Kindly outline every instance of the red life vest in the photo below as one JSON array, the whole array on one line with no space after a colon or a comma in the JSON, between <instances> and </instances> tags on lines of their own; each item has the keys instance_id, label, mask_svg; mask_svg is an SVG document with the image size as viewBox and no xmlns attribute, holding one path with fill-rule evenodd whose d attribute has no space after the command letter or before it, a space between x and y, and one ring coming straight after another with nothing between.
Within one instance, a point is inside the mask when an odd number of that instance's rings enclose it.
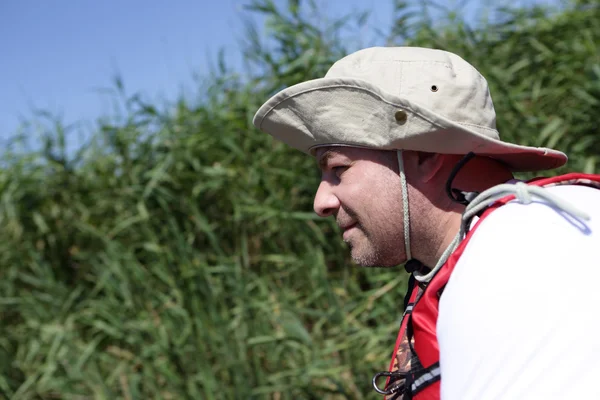
<instances>
[{"instance_id":1,"label":"red life vest","mask_svg":"<svg viewBox=\"0 0 600 400\"><path fill-rule=\"evenodd\" d=\"M440 400L440 390L441 378L439 362L439 346L436 334L440 297L455 267L470 239L476 232L482 221L495 210L514 199L515 195L509 195L495 202L481 213L478 221L443 265L429 282L425 284L417 283L410 294L401 324L388 373L377 374L373 380L374 386L379 375L389 376L385 387L388 392L386 400ZM544 187L563 185L582 185L594 187L600 189L600 175L574 173L550 178L536 178L526 184Z\"/></svg>"}]
</instances>

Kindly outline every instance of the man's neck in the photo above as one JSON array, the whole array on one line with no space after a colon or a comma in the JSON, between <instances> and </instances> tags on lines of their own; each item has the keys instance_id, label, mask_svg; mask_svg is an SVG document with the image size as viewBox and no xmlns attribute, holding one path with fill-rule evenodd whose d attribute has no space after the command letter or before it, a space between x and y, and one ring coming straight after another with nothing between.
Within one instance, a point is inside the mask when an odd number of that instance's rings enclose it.
<instances>
[{"instance_id":1,"label":"man's neck","mask_svg":"<svg viewBox=\"0 0 600 400\"><path fill-rule=\"evenodd\" d=\"M444 253L451 244L459 231L462 217L462 210L458 209L450 211L446 211L440 214L436 220L439 221L436 227L434 237L430 238L430 244L429 251L426 252L418 259L428 267L433 268Z\"/></svg>"},{"instance_id":2,"label":"man's neck","mask_svg":"<svg viewBox=\"0 0 600 400\"><path fill-rule=\"evenodd\" d=\"M412 250L413 256L429 268L433 268L455 238L460 228L464 206L450 199L445 190L446 176L435 183L433 192L426 193L419 193L421 202L412 204L411 214L425 216L425 218L414 221L411 231L411 236L419 239ZM511 172L498 162L486 157L477 157L467 163L453 181L453 187L468 192L481 192L489 188L513 179Z\"/></svg>"}]
</instances>

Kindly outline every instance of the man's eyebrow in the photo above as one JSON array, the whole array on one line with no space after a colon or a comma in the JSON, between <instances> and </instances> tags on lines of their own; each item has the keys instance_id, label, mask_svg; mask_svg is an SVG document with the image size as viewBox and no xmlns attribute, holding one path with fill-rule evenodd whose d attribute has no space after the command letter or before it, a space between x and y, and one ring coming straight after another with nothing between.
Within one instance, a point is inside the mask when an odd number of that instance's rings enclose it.
<instances>
[{"instance_id":1,"label":"man's eyebrow","mask_svg":"<svg viewBox=\"0 0 600 400\"><path fill-rule=\"evenodd\" d=\"M326 169L329 160L335 156L341 154L337 151L333 150L327 150L319 159L318 164L320 169L322 170Z\"/></svg>"}]
</instances>

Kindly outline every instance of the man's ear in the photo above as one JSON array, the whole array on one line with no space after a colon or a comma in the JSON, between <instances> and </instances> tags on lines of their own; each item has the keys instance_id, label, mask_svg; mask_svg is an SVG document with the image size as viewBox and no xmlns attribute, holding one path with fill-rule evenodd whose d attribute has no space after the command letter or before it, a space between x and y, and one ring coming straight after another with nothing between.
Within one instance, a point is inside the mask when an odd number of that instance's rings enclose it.
<instances>
[{"instance_id":1,"label":"man's ear","mask_svg":"<svg viewBox=\"0 0 600 400\"><path fill-rule=\"evenodd\" d=\"M417 165L416 165L419 177L421 181L426 183L431 181L438 173L444 165L446 159L445 155L437 153L418 152L416 153L417 159Z\"/></svg>"}]
</instances>

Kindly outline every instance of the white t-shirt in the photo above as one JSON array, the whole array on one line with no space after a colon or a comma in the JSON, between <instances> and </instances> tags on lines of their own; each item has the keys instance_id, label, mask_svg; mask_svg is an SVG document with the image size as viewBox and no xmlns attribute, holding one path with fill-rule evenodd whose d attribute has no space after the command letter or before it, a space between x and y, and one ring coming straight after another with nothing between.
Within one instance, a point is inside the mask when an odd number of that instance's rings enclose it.
<instances>
[{"instance_id":1,"label":"white t-shirt","mask_svg":"<svg viewBox=\"0 0 600 400\"><path fill-rule=\"evenodd\" d=\"M514 201L498 209L483 221L465 249L441 297L437 330L440 349L440 361L442 380L441 390L442 400L533 399L600 399L600 190L579 186L560 186L545 189L591 216L591 220L584 223L536 198L532 204L524 205Z\"/></svg>"}]
</instances>

